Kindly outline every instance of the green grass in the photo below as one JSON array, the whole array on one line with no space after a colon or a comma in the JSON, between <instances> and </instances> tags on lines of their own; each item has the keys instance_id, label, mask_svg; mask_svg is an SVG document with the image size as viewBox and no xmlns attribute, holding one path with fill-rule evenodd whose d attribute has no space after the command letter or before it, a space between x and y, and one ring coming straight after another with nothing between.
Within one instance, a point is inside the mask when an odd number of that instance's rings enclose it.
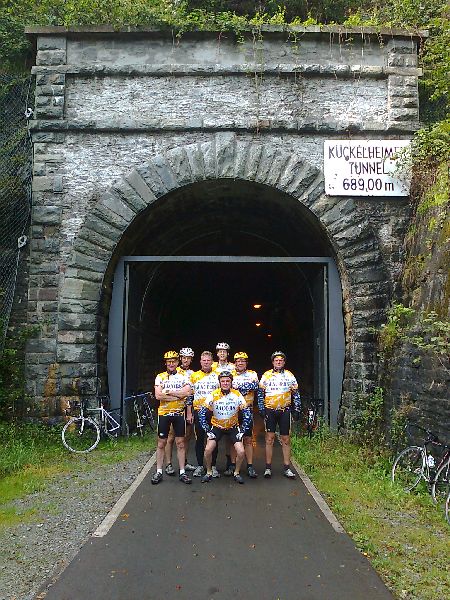
<instances>
[{"instance_id":1,"label":"green grass","mask_svg":"<svg viewBox=\"0 0 450 600\"><path fill-rule=\"evenodd\" d=\"M37 491L44 490L49 481L59 476L91 470L101 465L113 464L131 459L146 451L152 451L155 447L155 436L121 438L116 441L105 440L100 442L99 446L89 454L83 455L71 454L61 443L61 427L50 427L43 425L0 423L0 438L2 442L2 449L0 455L0 527L8 527L20 522L28 522L33 520L33 510L22 513L10 504L15 500Z\"/></svg>"},{"instance_id":2,"label":"green grass","mask_svg":"<svg viewBox=\"0 0 450 600\"><path fill-rule=\"evenodd\" d=\"M294 456L322 494L359 549L367 556L388 586L399 599L441 600L447 596L449 583L448 566L449 528L445 521L442 510L435 506L424 488L417 493L406 494L390 481L391 461L389 455L363 448L340 436L322 433L311 440L305 437L294 437L292 444Z\"/></svg>"}]
</instances>

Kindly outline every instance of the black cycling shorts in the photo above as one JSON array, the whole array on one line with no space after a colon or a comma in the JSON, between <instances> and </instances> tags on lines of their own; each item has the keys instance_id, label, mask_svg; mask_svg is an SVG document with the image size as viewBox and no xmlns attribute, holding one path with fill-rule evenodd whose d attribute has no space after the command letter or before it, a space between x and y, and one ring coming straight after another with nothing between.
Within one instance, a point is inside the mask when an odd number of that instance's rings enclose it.
<instances>
[{"instance_id":1,"label":"black cycling shorts","mask_svg":"<svg viewBox=\"0 0 450 600\"><path fill-rule=\"evenodd\" d=\"M252 437L253 433L253 412L251 415L251 420L248 426L244 431L244 437ZM242 430L242 428L243 416L241 412L239 412L239 425Z\"/></svg>"},{"instance_id":2,"label":"black cycling shorts","mask_svg":"<svg viewBox=\"0 0 450 600\"><path fill-rule=\"evenodd\" d=\"M185 416L184 411L182 414L170 415L158 415L158 438L168 438L169 432L171 425L172 425L176 437L185 437L186 433L186 423Z\"/></svg>"},{"instance_id":3,"label":"black cycling shorts","mask_svg":"<svg viewBox=\"0 0 450 600\"><path fill-rule=\"evenodd\" d=\"M236 426L229 429L224 429L217 427L212 427L211 431L216 436L215 441L218 443L223 436L225 435L229 437L231 443L234 444L237 442L236 435L240 432L239 428Z\"/></svg>"},{"instance_id":4,"label":"black cycling shorts","mask_svg":"<svg viewBox=\"0 0 450 600\"><path fill-rule=\"evenodd\" d=\"M278 424L280 435L290 435L291 419L290 409L282 410L277 410L266 408L265 427L266 432L270 432L275 433Z\"/></svg>"}]
</instances>

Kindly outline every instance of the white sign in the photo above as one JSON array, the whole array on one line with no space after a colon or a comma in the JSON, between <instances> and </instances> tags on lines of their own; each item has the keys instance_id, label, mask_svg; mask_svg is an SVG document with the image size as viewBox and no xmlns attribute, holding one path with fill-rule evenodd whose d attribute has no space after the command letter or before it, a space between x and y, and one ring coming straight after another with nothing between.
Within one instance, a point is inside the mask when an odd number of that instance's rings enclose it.
<instances>
[{"instance_id":1,"label":"white sign","mask_svg":"<svg viewBox=\"0 0 450 600\"><path fill-rule=\"evenodd\" d=\"M329 195L364 196L409 196L410 178L408 174L399 172L397 162L400 152L411 143L407 140L353 140L326 140L324 144L324 158L325 192Z\"/></svg>"}]
</instances>

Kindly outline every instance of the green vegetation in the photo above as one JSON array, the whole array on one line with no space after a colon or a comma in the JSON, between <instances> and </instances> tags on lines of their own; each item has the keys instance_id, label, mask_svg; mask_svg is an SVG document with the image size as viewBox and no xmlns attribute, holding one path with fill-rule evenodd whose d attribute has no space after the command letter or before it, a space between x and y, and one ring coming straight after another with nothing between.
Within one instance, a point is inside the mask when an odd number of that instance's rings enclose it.
<instances>
[{"instance_id":1,"label":"green vegetation","mask_svg":"<svg viewBox=\"0 0 450 600\"><path fill-rule=\"evenodd\" d=\"M91 470L100 465L110 465L132 459L145 452L153 451L155 446L155 436L149 437L133 436L129 438L122 438L116 441L107 440L101 441L99 445L93 452L82 456L69 453L63 446L61 439L61 427L52 427L41 424L0 423L0 438L2 442L2 451L0 455L0 526L9 526L20 521L32 518L32 514L20 515L9 505L13 500L45 488L50 480L62 476Z\"/></svg>"},{"instance_id":2,"label":"green vegetation","mask_svg":"<svg viewBox=\"0 0 450 600\"><path fill-rule=\"evenodd\" d=\"M442 318L434 311L424 312L405 306L401 303L394 302L388 312L387 321L379 330L379 337L380 349L383 359L389 358L400 343L407 343L419 350L432 353L445 361L450 352L450 324L448 320Z\"/></svg>"},{"instance_id":3,"label":"green vegetation","mask_svg":"<svg viewBox=\"0 0 450 600\"><path fill-rule=\"evenodd\" d=\"M377 444L380 445L384 442L385 437L384 430L384 390L380 387L376 387L373 393L360 392L356 394L354 405L354 409L349 418L347 425L352 440L361 444L369 444L376 440Z\"/></svg>"},{"instance_id":4,"label":"green vegetation","mask_svg":"<svg viewBox=\"0 0 450 600\"><path fill-rule=\"evenodd\" d=\"M24 350L27 339L36 335L38 329L35 327L25 327L18 333L13 346L7 345L0 356L0 422L23 417L25 409L26 401L24 373ZM2 471L0 466L0 476Z\"/></svg>"},{"instance_id":5,"label":"green vegetation","mask_svg":"<svg viewBox=\"0 0 450 600\"><path fill-rule=\"evenodd\" d=\"M432 504L431 498L424 487L415 493L407 494L390 482L391 457L388 453L370 446L357 444L344 437L324 432L310 440L305 437L294 437L293 442L293 452L296 459L326 499L331 508L363 554L367 556L390 588L398 598L429 600L442 600L448 593L448 558L449 531L442 510Z\"/></svg>"}]
</instances>

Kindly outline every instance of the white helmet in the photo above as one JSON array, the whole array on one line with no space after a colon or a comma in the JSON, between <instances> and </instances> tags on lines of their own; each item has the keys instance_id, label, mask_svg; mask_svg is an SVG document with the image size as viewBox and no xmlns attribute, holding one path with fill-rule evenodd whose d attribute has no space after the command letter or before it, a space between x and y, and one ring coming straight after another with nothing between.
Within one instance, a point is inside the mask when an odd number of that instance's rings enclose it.
<instances>
[{"instance_id":1,"label":"white helmet","mask_svg":"<svg viewBox=\"0 0 450 600\"><path fill-rule=\"evenodd\" d=\"M225 350L229 351L230 349L230 347L228 343L223 342L219 342L216 347L216 350Z\"/></svg>"},{"instance_id":2,"label":"white helmet","mask_svg":"<svg viewBox=\"0 0 450 600\"><path fill-rule=\"evenodd\" d=\"M181 356L190 357L194 357L194 351L189 347L184 347L179 351L179 355Z\"/></svg>"}]
</instances>

